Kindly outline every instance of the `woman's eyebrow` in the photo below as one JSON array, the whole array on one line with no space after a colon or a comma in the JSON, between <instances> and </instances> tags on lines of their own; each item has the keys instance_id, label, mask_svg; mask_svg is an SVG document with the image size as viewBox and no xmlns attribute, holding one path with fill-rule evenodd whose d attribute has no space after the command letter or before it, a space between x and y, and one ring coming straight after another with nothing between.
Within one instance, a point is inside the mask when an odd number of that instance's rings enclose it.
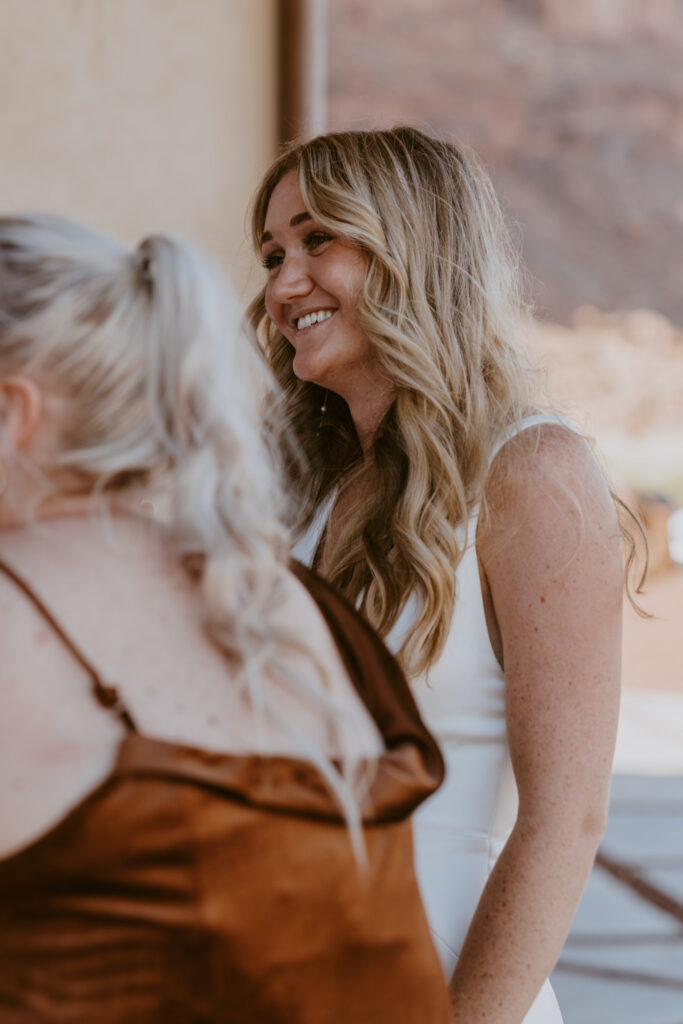
<instances>
[{"instance_id":1,"label":"woman's eyebrow","mask_svg":"<svg viewBox=\"0 0 683 1024\"><path fill-rule=\"evenodd\" d=\"M294 227L306 221L311 219L311 215L306 211L293 216L289 223L290 227ZM266 231L261 235L260 244L262 245L266 242L271 240L272 236L270 232Z\"/></svg>"}]
</instances>

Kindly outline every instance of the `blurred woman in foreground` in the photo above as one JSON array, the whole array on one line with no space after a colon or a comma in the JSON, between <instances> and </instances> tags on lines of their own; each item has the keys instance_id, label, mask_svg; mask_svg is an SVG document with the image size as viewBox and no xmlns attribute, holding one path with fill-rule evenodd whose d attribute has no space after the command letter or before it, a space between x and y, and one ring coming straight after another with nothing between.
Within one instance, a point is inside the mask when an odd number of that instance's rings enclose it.
<instances>
[{"instance_id":1,"label":"blurred woman in foreground","mask_svg":"<svg viewBox=\"0 0 683 1024\"><path fill-rule=\"evenodd\" d=\"M44 217L0 218L0 988L0 1019L6 1024L34 1021L284 1022L445 1021L446 997L413 876L409 812L437 787L444 768L394 661L351 609L309 571L287 569L289 544L278 483L259 429L262 379L219 274L198 252L171 237L148 238L135 252L65 221Z\"/></svg>"}]
</instances>

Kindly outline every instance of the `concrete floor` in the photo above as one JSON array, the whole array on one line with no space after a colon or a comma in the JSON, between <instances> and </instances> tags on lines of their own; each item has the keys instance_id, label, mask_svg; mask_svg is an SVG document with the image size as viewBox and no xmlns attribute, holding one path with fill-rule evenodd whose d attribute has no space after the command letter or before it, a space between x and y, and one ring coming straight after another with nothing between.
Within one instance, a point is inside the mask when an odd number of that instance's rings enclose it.
<instances>
[{"instance_id":1,"label":"concrete floor","mask_svg":"<svg viewBox=\"0 0 683 1024\"><path fill-rule=\"evenodd\" d=\"M567 1024L683 1024L683 776L649 776L617 775L614 779L608 828L601 849L606 864L597 863L575 918L568 941L553 976L553 984Z\"/></svg>"},{"instance_id":2,"label":"concrete floor","mask_svg":"<svg viewBox=\"0 0 683 1024\"><path fill-rule=\"evenodd\" d=\"M643 603L656 618L643 621L628 610L625 617L624 658L624 685L608 825L598 858L552 981L567 1024L683 1024L683 570L677 569L653 577Z\"/></svg>"},{"instance_id":3,"label":"concrete floor","mask_svg":"<svg viewBox=\"0 0 683 1024\"><path fill-rule=\"evenodd\" d=\"M676 570L654 579L645 603L657 619L642 621L629 612L625 620L624 681L608 826L597 861L552 980L567 1024L683 1024L683 572Z\"/></svg>"}]
</instances>

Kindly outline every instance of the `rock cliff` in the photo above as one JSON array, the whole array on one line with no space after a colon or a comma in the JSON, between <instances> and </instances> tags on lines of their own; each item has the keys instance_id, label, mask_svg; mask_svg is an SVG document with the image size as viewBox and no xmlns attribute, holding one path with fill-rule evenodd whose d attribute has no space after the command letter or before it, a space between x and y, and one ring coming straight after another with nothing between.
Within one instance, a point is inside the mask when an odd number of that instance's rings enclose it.
<instances>
[{"instance_id":1,"label":"rock cliff","mask_svg":"<svg viewBox=\"0 0 683 1024\"><path fill-rule=\"evenodd\" d=\"M516 223L540 316L567 323L573 310L588 303L602 310L649 308L683 325L683 0L372 0L329 0L330 46L329 122L331 128L383 126L401 122L417 123L473 146L488 165L511 219Z\"/></svg>"}]
</instances>

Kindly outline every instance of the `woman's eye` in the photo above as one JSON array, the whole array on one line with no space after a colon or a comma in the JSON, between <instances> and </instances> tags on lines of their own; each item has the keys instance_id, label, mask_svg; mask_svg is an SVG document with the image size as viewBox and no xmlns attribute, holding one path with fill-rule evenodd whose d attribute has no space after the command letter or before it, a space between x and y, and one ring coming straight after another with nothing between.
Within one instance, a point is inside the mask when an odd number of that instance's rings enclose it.
<instances>
[{"instance_id":1,"label":"woman's eye","mask_svg":"<svg viewBox=\"0 0 683 1024\"><path fill-rule=\"evenodd\" d=\"M267 254L262 257L262 265L269 271L282 263L283 259L282 253L276 251Z\"/></svg>"},{"instance_id":2,"label":"woman's eye","mask_svg":"<svg viewBox=\"0 0 683 1024\"><path fill-rule=\"evenodd\" d=\"M332 240L333 236L323 231L315 231L308 234L305 239L306 246L311 250L314 250L318 248L322 245Z\"/></svg>"},{"instance_id":3,"label":"woman's eye","mask_svg":"<svg viewBox=\"0 0 683 1024\"><path fill-rule=\"evenodd\" d=\"M304 238L302 242L308 251L313 253L323 245L333 240L333 236L326 232L318 230L309 232ZM261 261L266 270L271 271L278 267L284 262L285 254L282 250L274 250L262 256Z\"/></svg>"}]
</instances>

